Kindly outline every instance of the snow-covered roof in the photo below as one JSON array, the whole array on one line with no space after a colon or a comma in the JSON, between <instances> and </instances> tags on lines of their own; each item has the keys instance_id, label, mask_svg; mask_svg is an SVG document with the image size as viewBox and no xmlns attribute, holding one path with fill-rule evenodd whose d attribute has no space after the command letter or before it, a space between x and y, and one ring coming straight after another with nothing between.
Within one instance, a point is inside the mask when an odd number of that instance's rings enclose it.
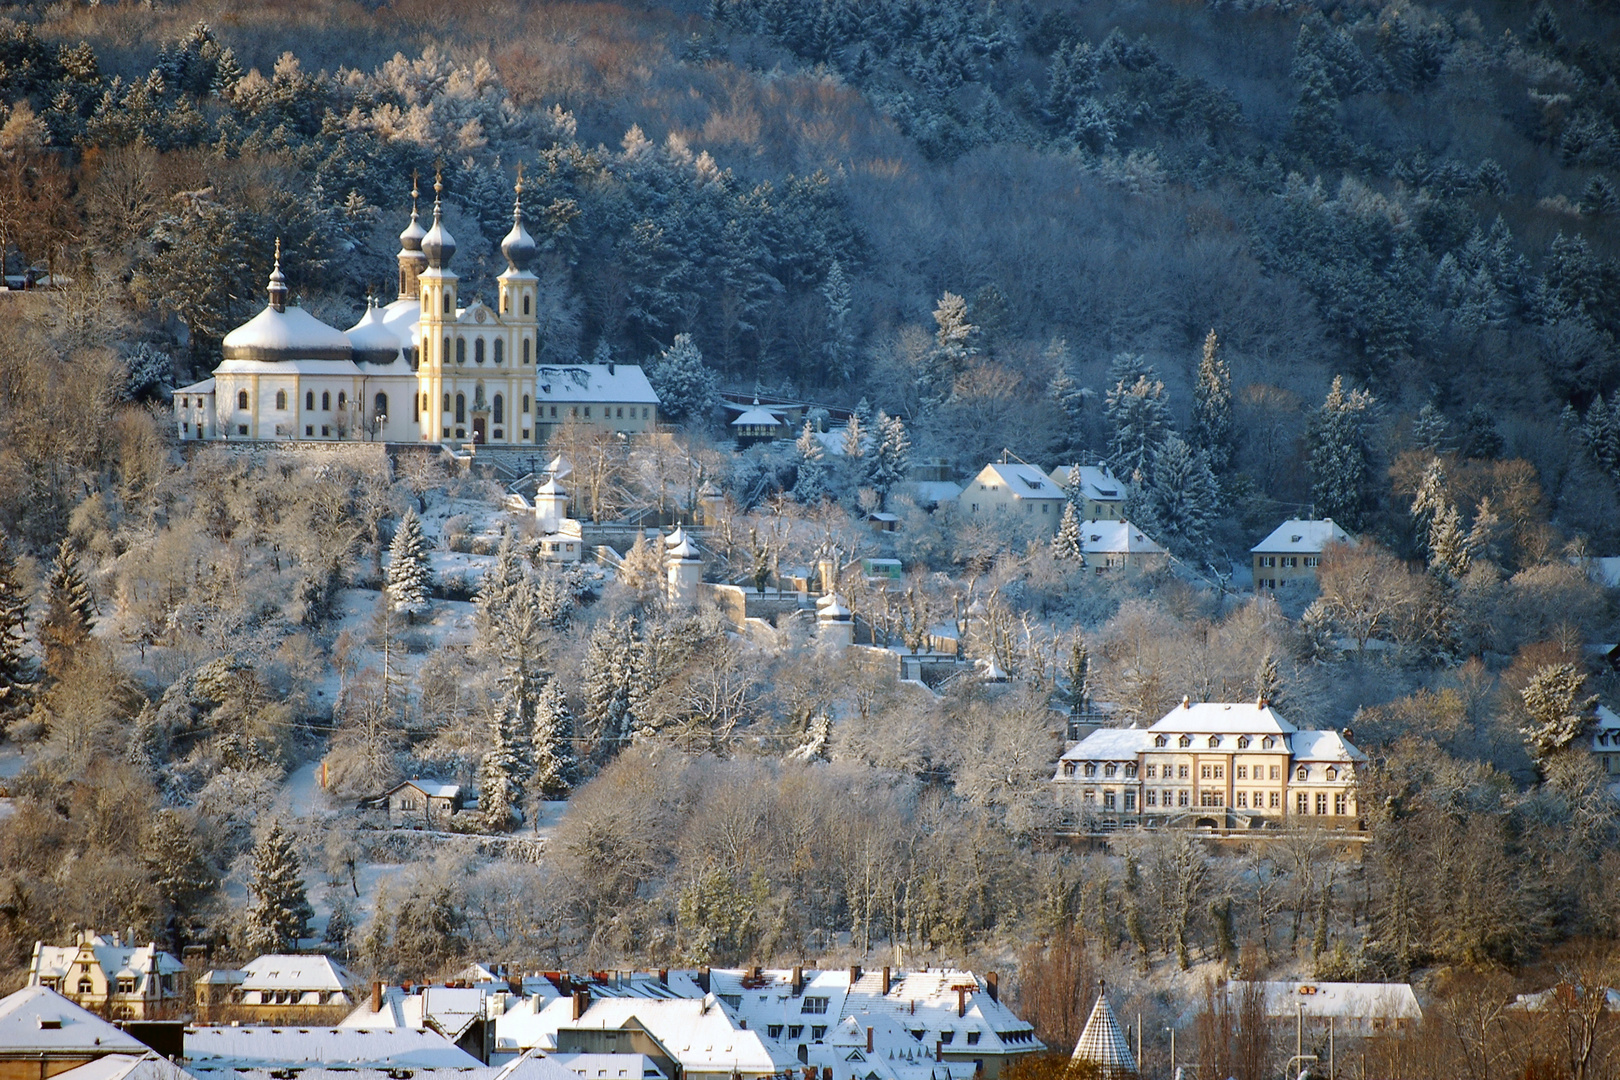
<instances>
[{"instance_id":1,"label":"snow-covered roof","mask_svg":"<svg viewBox=\"0 0 1620 1080\"><path fill-rule=\"evenodd\" d=\"M144 1054L111 1054L53 1075L52 1080L156 1080L189 1080L189 1075L180 1067L149 1051Z\"/></svg>"},{"instance_id":2,"label":"snow-covered roof","mask_svg":"<svg viewBox=\"0 0 1620 1080\"><path fill-rule=\"evenodd\" d=\"M1121 520L1096 519L1080 522L1081 550L1088 554L1166 554L1165 549L1129 522Z\"/></svg>"},{"instance_id":3,"label":"snow-covered roof","mask_svg":"<svg viewBox=\"0 0 1620 1080\"><path fill-rule=\"evenodd\" d=\"M472 987L426 986L418 993L407 993L402 987L392 986L383 989L381 1012L372 1012L370 1000L361 1003L338 1026L345 1028L408 1028L412 1030L434 1030L453 1040L459 1039L472 1023L484 1015L484 990Z\"/></svg>"},{"instance_id":4,"label":"snow-covered roof","mask_svg":"<svg viewBox=\"0 0 1620 1080\"><path fill-rule=\"evenodd\" d=\"M1148 729L1151 733L1232 734L1294 734L1298 729L1282 718L1268 704L1246 703L1193 702L1184 701Z\"/></svg>"},{"instance_id":5,"label":"snow-covered roof","mask_svg":"<svg viewBox=\"0 0 1620 1080\"><path fill-rule=\"evenodd\" d=\"M65 978L75 963L87 949L108 980L124 977L136 979L136 990L145 995L150 989L144 982L149 975L176 974L185 967L173 956L156 948L155 944L136 946L132 944L116 944L110 936L96 935L81 944L58 946L36 943L30 970L30 978Z\"/></svg>"},{"instance_id":6,"label":"snow-covered roof","mask_svg":"<svg viewBox=\"0 0 1620 1080\"><path fill-rule=\"evenodd\" d=\"M402 342L396 331L387 325L382 309L369 304L359 321L345 332L354 353L354 359L374 363L389 363L396 358L402 346Z\"/></svg>"},{"instance_id":7,"label":"snow-covered roof","mask_svg":"<svg viewBox=\"0 0 1620 1080\"><path fill-rule=\"evenodd\" d=\"M741 412L737 418L731 421L731 426L762 426L771 427L783 425L783 420L779 415L769 409L762 407L756 400L753 406Z\"/></svg>"},{"instance_id":8,"label":"snow-covered roof","mask_svg":"<svg viewBox=\"0 0 1620 1080\"><path fill-rule=\"evenodd\" d=\"M542 366L535 372L538 401L553 403L575 403L618 402L656 405L659 400L640 366L629 364L612 364L606 365L583 364L567 366Z\"/></svg>"},{"instance_id":9,"label":"snow-covered roof","mask_svg":"<svg viewBox=\"0 0 1620 1080\"><path fill-rule=\"evenodd\" d=\"M1119 729L1103 728L1093 732L1063 754L1059 761L1123 761L1134 760L1139 753L1151 747L1153 738L1146 729Z\"/></svg>"},{"instance_id":10,"label":"snow-covered roof","mask_svg":"<svg viewBox=\"0 0 1620 1080\"><path fill-rule=\"evenodd\" d=\"M665 1074L649 1056L637 1053L612 1054L606 1053L555 1053L548 1055L546 1059L584 1080L667 1080Z\"/></svg>"},{"instance_id":11,"label":"snow-covered roof","mask_svg":"<svg viewBox=\"0 0 1620 1080\"><path fill-rule=\"evenodd\" d=\"M633 1020L648 1030L688 1071L709 1072L720 1071L762 1075L785 1071L795 1063L793 1058L769 1042L757 1031L738 1028L725 1005L708 995L698 998L593 997L584 1014L575 1020L571 998L554 999L536 1009L521 1002L496 1020L496 1049L556 1048L561 1029L622 1029Z\"/></svg>"},{"instance_id":12,"label":"snow-covered roof","mask_svg":"<svg viewBox=\"0 0 1620 1080\"><path fill-rule=\"evenodd\" d=\"M321 955L266 954L258 957L243 966L243 990L335 990L348 991L359 984L348 971L329 957Z\"/></svg>"},{"instance_id":13,"label":"snow-covered roof","mask_svg":"<svg viewBox=\"0 0 1620 1080\"><path fill-rule=\"evenodd\" d=\"M914 481L909 484L909 489L917 501L922 504L935 503L943 503L955 500L960 496L963 490L962 486L950 481Z\"/></svg>"},{"instance_id":14,"label":"snow-covered roof","mask_svg":"<svg viewBox=\"0 0 1620 1080\"><path fill-rule=\"evenodd\" d=\"M416 327L420 320L420 299L413 296L403 299L398 299L380 309L384 325L403 343L411 344L416 342Z\"/></svg>"},{"instance_id":15,"label":"snow-covered roof","mask_svg":"<svg viewBox=\"0 0 1620 1080\"><path fill-rule=\"evenodd\" d=\"M351 359L298 359L254 360L238 358L228 358L214 369L214 376L238 374L261 375L287 375L333 377L359 377L361 372Z\"/></svg>"},{"instance_id":16,"label":"snow-covered roof","mask_svg":"<svg viewBox=\"0 0 1620 1080\"><path fill-rule=\"evenodd\" d=\"M1072 1055L1072 1060L1093 1065L1100 1076L1112 1080L1137 1073L1137 1066L1127 1041L1107 1000L1106 993L1100 991Z\"/></svg>"},{"instance_id":17,"label":"snow-covered roof","mask_svg":"<svg viewBox=\"0 0 1620 1080\"><path fill-rule=\"evenodd\" d=\"M1269 981L1261 983L1267 1014L1274 1017L1293 1017L1299 1014L1308 1017L1420 1020L1422 1015L1417 999L1410 985L1401 983L1300 982ZM1249 985L1245 981L1235 980L1227 983L1227 992L1233 1000L1239 999Z\"/></svg>"},{"instance_id":18,"label":"snow-covered roof","mask_svg":"<svg viewBox=\"0 0 1620 1080\"><path fill-rule=\"evenodd\" d=\"M1580 997L1579 991L1573 989L1567 984L1560 984L1538 992L1517 995L1508 1008L1517 1011L1531 1011L1538 1012L1554 1006L1563 1007L1570 999L1571 995ZM1605 990L1605 1010L1612 1012L1620 1012L1620 990L1608 986Z\"/></svg>"},{"instance_id":19,"label":"snow-covered roof","mask_svg":"<svg viewBox=\"0 0 1620 1080\"><path fill-rule=\"evenodd\" d=\"M1062 487L1068 489L1070 475L1078 469L1081 496L1096 502L1107 502L1124 501L1125 486L1104 467L1089 465L1066 465L1055 468L1051 473L1052 479Z\"/></svg>"},{"instance_id":20,"label":"snow-covered roof","mask_svg":"<svg viewBox=\"0 0 1620 1080\"><path fill-rule=\"evenodd\" d=\"M1340 733L1329 730L1302 730L1294 733L1289 740L1292 757L1297 761L1362 762L1367 761L1367 756L1347 741Z\"/></svg>"},{"instance_id":21,"label":"snow-covered roof","mask_svg":"<svg viewBox=\"0 0 1620 1080\"><path fill-rule=\"evenodd\" d=\"M1620 716L1602 704L1596 707L1590 734L1592 750L1609 752L1620 750Z\"/></svg>"},{"instance_id":22,"label":"snow-covered roof","mask_svg":"<svg viewBox=\"0 0 1620 1080\"><path fill-rule=\"evenodd\" d=\"M427 797L453 799L461 793L461 786L457 784L428 780L412 779L400 783L388 790L387 795L391 795L407 787L413 787Z\"/></svg>"},{"instance_id":23,"label":"snow-covered roof","mask_svg":"<svg viewBox=\"0 0 1620 1080\"><path fill-rule=\"evenodd\" d=\"M437 1032L400 1027L384 1028L221 1026L198 1026L185 1031L185 1052L190 1072L307 1065L318 1066L445 1068L478 1068L483 1064Z\"/></svg>"},{"instance_id":24,"label":"snow-covered roof","mask_svg":"<svg viewBox=\"0 0 1620 1080\"><path fill-rule=\"evenodd\" d=\"M1320 520L1292 519L1285 521L1263 540L1251 549L1251 553L1320 553L1331 543L1354 544L1354 539L1329 518Z\"/></svg>"},{"instance_id":25,"label":"snow-covered roof","mask_svg":"<svg viewBox=\"0 0 1620 1080\"><path fill-rule=\"evenodd\" d=\"M173 391L173 395L186 394L200 395L215 393L215 380L211 377Z\"/></svg>"},{"instance_id":26,"label":"snow-covered roof","mask_svg":"<svg viewBox=\"0 0 1620 1080\"><path fill-rule=\"evenodd\" d=\"M268 305L247 322L228 333L222 341L222 353L227 360L349 359L352 354L352 345L344 332L321 321L301 307L289 306L280 312Z\"/></svg>"},{"instance_id":27,"label":"snow-covered roof","mask_svg":"<svg viewBox=\"0 0 1620 1080\"><path fill-rule=\"evenodd\" d=\"M1001 483L1016 497L1034 499L1064 499L1065 495L1061 488L1038 467L1020 462L1000 462L986 465L975 478L975 482L984 484Z\"/></svg>"},{"instance_id":28,"label":"snow-covered roof","mask_svg":"<svg viewBox=\"0 0 1620 1080\"><path fill-rule=\"evenodd\" d=\"M143 1043L53 991L39 986L28 986L0 1000L0 1054L7 1056L34 1055L61 1056L72 1051L96 1056L114 1053L144 1054L147 1048Z\"/></svg>"}]
</instances>

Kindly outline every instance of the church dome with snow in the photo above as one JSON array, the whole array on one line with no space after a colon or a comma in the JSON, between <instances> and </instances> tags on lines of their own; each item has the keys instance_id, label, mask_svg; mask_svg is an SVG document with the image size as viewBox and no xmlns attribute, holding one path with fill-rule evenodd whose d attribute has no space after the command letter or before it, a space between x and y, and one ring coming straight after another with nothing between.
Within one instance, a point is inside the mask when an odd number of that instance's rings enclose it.
<instances>
[{"instance_id":1,"label":"church dome with snow","mask_svg":"<svg viewBox=\"0 0 1620 1080\"><path fill-rule=\"evenodd\" d=\"M382 310L370 304L358 322L345 333L351 345L354 361L382 364L390 363L397 358L402 342L396 334L387 324Z\"/></svg>"},{"instance_id":2,"label":"church dome with snow","mask_svg":"<svg viewBox=\"0 0 1620 1080\"><path fill-rule=\"evenodd\" d=\"M269 302L259 314L226 335L222 343L224 359L272 362L298 360L351 360L353 350L348 337L340 330L323 322L301 308L286 306L287 289L280 265L280 244L278 239L275 265L268 288Z\"/></svg>"}]
</instances>

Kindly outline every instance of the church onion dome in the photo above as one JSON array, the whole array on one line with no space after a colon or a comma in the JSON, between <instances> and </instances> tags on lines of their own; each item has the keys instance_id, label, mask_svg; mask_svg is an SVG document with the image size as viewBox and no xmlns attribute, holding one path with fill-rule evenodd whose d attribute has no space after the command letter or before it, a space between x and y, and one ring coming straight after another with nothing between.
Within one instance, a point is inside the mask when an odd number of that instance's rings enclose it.
<instances>
[{"instance_id":1,"label":"church onion dome","mask_svg":"<svg viewBox=\"0 0 1620 1080\"><path fill-rule=\"evenodd\" d=\"M399 255L406 256L414 253L419 255L426 232L419 223L417 206L418 190L413 173L412 208L409 223L399 236L401 248Z\"/></svg>"},{"instance_id":2,"label":"church onion dome","mask_svg":"<svg viewBox=\"0 0 1620 1080\"><path fill-rule=\"evenodd\" d=\"M513 212L513 226L501 243L501 250L507 261L510 269L514 273L526 271L533 260L537 250L535 242L523 225L521 205L523 186L520 167L515 190L516 195Z\"/></svg>"},{"instance_id":3,"label":"church onion dome","mask_svg":"<svg viewBox=\"0 0 1620 1080\"><path fill-rule=\"evenodd\" d=\"M401 340L385 323L382 311L373 304L368 304L367 310L358 322L345 333L353 349L353 359L358 362L385 364L393 362L397 357L401 347Z\"/></svg>"},{"instance_id":4,"label":"church onion dome","mask_svg":"<svg viewBox=\"0 0 1620 1080\"><path fill-rule=\"evenodd\" d=\"M280 265L280 243L277 239L275 266L269 281L267 306L257 315L226 335L221 345L225 360L278 361L303 360L349 360L353 357L350 341L343 332L321 321L301 308L286 305L288 291Z\"/></svg>"},{"instance_id":5,"label":"church onion dome","mask_svg":"<svg viewBox=\"0 0 1620 1080\"><path fill-rule=\"evenodd\" d=\"M441 217L441 194L443 189L442 180L436 179L434 187L435 197L432 225L421 240L421 249L427 260L430 267L434 269L445 269L457 250L456 240L443 225Z\"/></svg>"}]
</instances>

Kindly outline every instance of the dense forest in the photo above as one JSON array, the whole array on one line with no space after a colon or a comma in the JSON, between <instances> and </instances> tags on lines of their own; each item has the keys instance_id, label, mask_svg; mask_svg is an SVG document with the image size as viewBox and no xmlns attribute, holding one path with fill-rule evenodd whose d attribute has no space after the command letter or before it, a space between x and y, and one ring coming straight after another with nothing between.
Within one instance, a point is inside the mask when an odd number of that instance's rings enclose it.
<instances>
[{"instance_id":1,"label":"dense forest","mask_svg":"<svg viewBox=\"0 0 1620 1080\"><path fill-rule=\"evenodd\" d=\"M0 828L0 970L14 974L34 941L80 926L141 926L172 947L206 942L219 958L316 943L369 974L420 978L471 956L539 966L765 962L878 954L1019 966L1020 1007L1058 1044L1098 970L1155 1023L1181 1016L1211 973L1417 979L1439 1007L1402 1068L1427 1075L1588 1075L1529 1055L1478 1014L1523 988L1614 983L1620 812L1587 756L1568 750L1597 699L1620 689L1588 646L1617 637L1614 598L1579 562L1620 545L1620 12L1602 3L1024 2L723 0L666 6L569 3L152 3L0 7L0 271L37 287L0 296L0 727L19 758ZM968 653L1011 676L920 690L814 651L799 629L743 640L713 613L670 610L645 542L614 573L548 568L495 486L427 459L177 450L166 395L215 366L223 334L258 310L276 240L297 301L339 327L394 290L396 236L439 171L465 296L491 292L521 164L524 214L541 248L543 358L648 362L675 427L627 448L564 429L581 516L601 522L634 505L688 510L706 478L730 496L709 544L711 578L756 583L823 558L896 555L910 574L891 594L842 582L874 642L916 649L934 622L961 621ZM1064 712L1105 699L1123 722L1150 723L1183 697L1270 701L1303 727L1352 728L1373 760L1360 784L1367 834L1216 851L1173 831L1082 849L1056 842L1051 776ZM906 497L907 464L965 477L1005 449L1038 464L1107 459L1130 485L1129 515L1171 548L1174 574L1101 578L1053 545ZM330 814L293 821L286 792L319 762L336 807L410 774L453 776L484 793L465 843L431 847ZM714 386L787 393L851 411L875 437L830 460L816 438L733 454L711 409ZM1227 584L1276 521L1315 510L1363 536L1302 593L1239 596ZM264 883L275 869L319 905L322 925L267 928ZM505 856L568 796L543 858ZM862 522L885 505L900 527L879 537Z\"/></svg>"}]
</instances>

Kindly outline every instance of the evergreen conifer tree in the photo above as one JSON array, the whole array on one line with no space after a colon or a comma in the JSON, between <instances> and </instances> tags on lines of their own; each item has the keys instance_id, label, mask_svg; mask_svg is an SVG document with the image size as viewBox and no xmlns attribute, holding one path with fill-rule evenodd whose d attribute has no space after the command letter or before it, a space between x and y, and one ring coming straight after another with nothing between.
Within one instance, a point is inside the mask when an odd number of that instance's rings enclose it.
<instances>
[{"instance_id":1,"label":"evergreen conifer tree","mask_svg":"<svg viewBox=\"0 0 1620 1080\"><path fill-rule=\"evenodd\" d=\"M388 599L394 610L405 612L411 621L429 605L432 576L427 544L420 520L413 509L408 509L401 520L390 547L391 558L387 576L387 589Z\"/></svg>"},{"instance_id":2,"label":"evergreen conifer tree","mask_svg":"<svg viewBox=\"0 0 1620 1080\"><path fill-rule=\"evenodd\" d=\"M575 730L574 718L568 706L559 680L554 677L547 680L539 696L534 712L532 743L534 764L531 789L538 798L552 800L565 799L578 780L578 762L574 746Z\"/></svg>"},{"instance_id":3,"label":"evergreen conifer tree","mask_svg":"<svg viewBox=\"0 0 1620 1080\"><path fill-rule=\"evenodd\" d=\"M611 753L616 753L628 741L634 726L632 706L632 687L637 674L633 623L609 618L599 623L589 637L583 667L585 710L584 718Z\"/></svg>"},{"instance_id":4,"label":"evergreen conifer tree","mask_svg":"<svg viewBox=\"0 0 1620 1080\"><path fill-rule=\"evenodd\" d=\"M824 348L828 363L827 380L840 382L848 378L852 371L854 351L854 328L851 324L852 294L850 283L840 262L835 259L830 266L821 291L828 308L826 342Z\"/></svg>"},{"instance_id":5,"label":"evergreen conifer tree","mask_svg":"<svg viewBox=\"0 0 1620 1080\"><path fill-rule=\"evenodd\" d=\"M858 462L863 459L867 451L867 443L872 432L873 417L871 407L867 399L863 396L856 406L845 429L842 446L845 459L850 462Z\"/></svg>"},{"instance_id":6,"label":"evergreen conifer tree","mask_svg":"<svg viewBox=\"0 0 1620 1080\"><path fill-rule=\"evenodd\" d=\"M811 422L807 420L801 433L795 444L797 460L797 473L793 492L795 499L801 503L809 505L823 501L828 496L827 471L825 460L825 448L813 429Z\"/></svg>"},{"instance_id":7,"label":"evergreen conifer tree","mask_svg":"<svg viewBox=\"0 0 1620 1080\"><path fill-rule=\"evenodd\" d=\"M676 422L701 421L708 417L716 403L717 379L705 363L702 355L689 334L675 335L673 343L648 365L647 378L659 396L659 412Z\"/></svg>"},{"instance_id":8,"label":"evergreen conifer tree","mask_svg":"<svg viewBox=\"0 0 1620 1080\"><path fill-rule=\"evenodd\" d=\"M1460 513L1455 505L1447 503L1435 517L1430 527L1428 540L1430 569L1442 582L1453 584L1465 577L1471 567L1473 555L1469 535L1462 530Z\"/></svg>"},{"instance_id":9,"label":"evergreen conifer tree","mask_svg":"<svg viewBox=\"0 0 1620 1080\"><path fill-rule=\"evenodd\" d=\"M1345 393L1342 377L1336 376L1322 407L1313 418L1308 438L1310 446L1310 469L1313 481L1312 491L1319 516L1330 517L1353 533L1363 527L1368 509L1372 467L1368 430L1374 398L1363 389Z\"/></svg>"},{"instance_id":10,"label":"evergreen conifer tree","mask_svg":"<svg viewBox=\"0 0 1620 1080\"><path fill-rule=\"evenodd\" d=\"M9 540L0 533L0 734L13 721L27 714L32 706L34 685L37 675L34 662L26 653L26 623L29 601L22 587L14 554Z\"/></svg>"},{"instance_id":11,"label":"evergreen conifer tree","mask_svg":"<svg viewBox=\"0 0 1620 1080\"><path fill-rule=\"evenodd\" d=\"M1068 684L1066 699L1070 707L1071 716L1076 717L1088 710L1090 694L1090 672L1089 651L1083 639L1077 636L1072 644L1066 672Z\"/></svg>"},{"instance_id":12,"label":"evergreen conifer tree","mask_svg":"<svg viewBox=\"0 0 1620 1080\"><path fill-rule=\"evenodd\" d=\"M1194 391L1194 411L1191 443L1206 455L1212 471L1218 475L1223 473L1230 467L1234 452L1234 435L1232 378L1229 366L1220 354L1215 330L1211 329L1205 340Z\"/></svg>"},{"instance_id":13,"label":"evergreen conifer tree","mask_svg":"<svg viewBox=\"0 0 1620 1080\"><path fill-rule=\"evenodd\" d=\"M480 814L487 829L504 832L512 827L516 812L523 800L523 782L525 770L522 754L517 744L518 704L510 691L503 700L492 703L489 718L489 744L481 760L477 776L478 781Z\"/></svg>"},{"instance_id":14,"label":"evergreen conifer tree","mask_svg":"<svg viewBox=\"0 0 1620 1080\"><path fill-rule=\"evenodd\" d=\"M1448 440L1450 424L1444 414L1431 403L1425 403L1420 409L1413 423L1412 438L1414 446L1437 453L1445 451Z\"/></svg>"},{"instance_id":15,"label":"evergreen conifer tree","mask_svg":"<svg viewBox=\"0 0 1620 1080\"><path fill-rule=\"evenodd\" d=\"M93 602L87 585L79 569L70 539L64 538L58 548L45 588L45 613L36 628L44 656L44 670L53 678L59 678L79 646L90 637L94 619Z\"/></svg>"},{"instance_id":16,"label":"evergreen conifer tree","mask_svg":"<svg viewBox=\"0 0 1620 1080\"><path fill-rule=\"evenodd\" d=\"M276 821L253 851L253 864L248 886L252 901L246 913L245 946L252 953L288 953L296 950L300 939L308 935L308 922L312 915L292 838Z\"/></svg>"},{"instance_id":17,"label":"evergreen conifer tree","mask_svg":"<svg viewBox=\"0 0 1620 1080\"><path fill-rule=\"evenodd\" d=\"M911 441L901 417L888 415L880 411L877 416L875 445L872 452L866 459L866 483L879 495L880 505L886 505L887 499L894 487L905 480L910 466Z\"/></svg>"},{"instance_id":18,"label":"evergreen conifer tree","mask_svg":"<svg viewBox=\"0 0 1620 1080\"><path fill-rule=\"evenodd\" d=\"M1528 721L1519 729L1532 756L1540 766L1554 754L1567 747L1585 731L1598 700L1596 696L1582 697L1587 677L1575 664L1544 664L1530 678L1521 692Z\"/></svg>"},{"instance_id":19,"label":"evergreen conifer tree","mask_svg":"<svg viewBox=\"0 0 1620 1080\"><path fill-rule=\"evenodd\" d=\"M1110 388L1106 396L1105 413L1111 429L1110 462L1117 476L1128 479L1140 476L1139 484L1151 480L1152 455L1170 431L1170 419L1164 385L1154 370L1132 354L1120 354L1111 365L1108 378Z\"/></svg>"},{"instance_id":20,"label":"evergreen conifer tree","mask_svg":"<svg viewBox=\"0 0 1620 1080\"><path fill-rule=\"evenodd\" d=\"M1459 452L1464 458L1493 459L1500 457L1503 450L1503 440L1496 428L1495 421L1488 408L1482 403L1476 403L1464 414L1459 435Z\"/></svg>"},{"instance_id":21,"label":"evergreen conifer tree","mask_svg":"<svg viewBox=\"0 0 1620 1080\"><path fill-rule=\"evenodd\" d=\"M1195 451L1178 436L1171 433L1154 452L1152 478L1152 503L1161 541L1182 555L1200 552L1208 542L1210 529L1219 506L1218 485L1203 451ZM1137 527L1146 528L1138 522Z\"/></svg>"},{"instance_id":22,"label":"evergreen conifer tree","mask_svg":"<svg viewBox=\"0 0 1620 1080\"><path fill-rule=\"evenodd\" d=\"M1086 564L1082 543L1079 517L1073 502L1068 500L1065 504L1058 531L1052 541L1053 557L1061 561L1073 561L1082 569Z\"/></svg>"},{"instance_id":23,"label":"evergreen conifer tree","mask_svg":"<svg viewBox=\"0 0 1620 1080\"><path fill-rule=\"evenodd\" d=\"M1264 655L1257 668L1255 679L1256 683L1256 702L1270 705L1275 709L1281 709L1282 678L1278 664L1274 656L1269 652Z\"/></svg>"}]
</instances>

